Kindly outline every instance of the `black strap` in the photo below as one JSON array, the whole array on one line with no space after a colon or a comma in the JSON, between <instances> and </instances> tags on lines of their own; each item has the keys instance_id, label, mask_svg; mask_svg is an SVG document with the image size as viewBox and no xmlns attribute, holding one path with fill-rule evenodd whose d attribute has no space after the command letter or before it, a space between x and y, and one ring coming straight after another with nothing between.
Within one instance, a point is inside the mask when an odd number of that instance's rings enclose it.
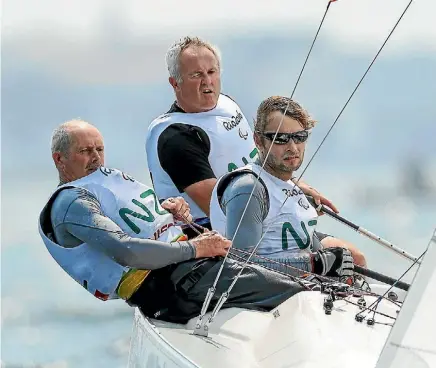
<instances>
[{"instance_id":1,"label":"black strap","mask_svg":"<svg viewBox=\"0 0 436 368\"><path fill-rule=\"evenodd\" d=\"M238 176L249 173L250 174L254 175L263 186L265 189L267 197L269 204L269 193L267 187L265 183L259 175L253 171L247 168L248 169L243 169L234 171L229 173L222 178L219 182L217 188L217 194L218 202L221 206L221 200L225 190L230 182L232 180Z\"/></svg>"},{"instance_id":2,"label":"black strap","mask_svg":"<svg viewBox=\"0 0 436 368\"><path fill-rule=\"evenodd\" d=\"M216 264L216 259L205 259L204 262L198 263L194 266L190 272L177 283L176 289L181 291L186 295L192 287Z\"/></svg>"}]
</instances>

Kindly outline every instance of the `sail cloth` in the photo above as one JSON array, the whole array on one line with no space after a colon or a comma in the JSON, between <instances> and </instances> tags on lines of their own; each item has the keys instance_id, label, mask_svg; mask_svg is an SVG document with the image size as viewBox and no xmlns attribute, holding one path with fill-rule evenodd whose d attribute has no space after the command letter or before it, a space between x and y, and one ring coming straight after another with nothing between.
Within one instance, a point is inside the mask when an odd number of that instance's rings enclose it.
<instances>
[{"instance_id":1,"label":"sail cloth","mask_svg":"<svg viewBox=\"0 0 436 368\"><path fill-rule=\"evenodd\" d=\"M436 229L421 263L401 310L383 349L376 368L436 368L436 313L435 309L436 299Z\"/></svg>"}]
</instances>

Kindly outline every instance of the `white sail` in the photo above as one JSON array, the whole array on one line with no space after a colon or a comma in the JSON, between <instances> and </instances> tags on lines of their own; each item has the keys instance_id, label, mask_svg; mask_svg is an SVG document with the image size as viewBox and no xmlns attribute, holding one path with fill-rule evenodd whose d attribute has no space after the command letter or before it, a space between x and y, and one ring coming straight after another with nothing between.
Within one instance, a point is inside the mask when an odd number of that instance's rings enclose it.
<instances>
[{"instance_id":1,"label":"white sail","mask_svg":"<svg viewBox=\"0 0 436 368\"><path fill-rule=\"evenodd\" d=\"M422 261L422 263L415 277L398 317L382 351L376 368L411 368L431 368L436 367L436 315L434 309L436 301L436 229Z\"/></svg>"}]
</instances>

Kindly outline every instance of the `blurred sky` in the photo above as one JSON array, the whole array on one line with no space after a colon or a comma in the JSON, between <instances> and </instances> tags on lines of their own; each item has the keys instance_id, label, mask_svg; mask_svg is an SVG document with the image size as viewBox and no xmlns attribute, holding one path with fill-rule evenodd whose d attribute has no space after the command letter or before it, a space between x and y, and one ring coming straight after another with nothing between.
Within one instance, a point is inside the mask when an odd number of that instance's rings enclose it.
<instances>
[{"instance_id":1,"label":"blurred sky","mask_svg":"<svg viewBox=\"0 0 436 368\"><path fill-rule=\"evenodd\" d=\"M231 33L236 29L242 29L244 25L258 23L272 27L279 26L302 26L307 27L318 22L325 8L326 0L313 0L309 2L304 0L275 0L251 2L224 0L212 4L199 0L189 0L182 2L171 0L153 2L149 1L133 0L125 1L122 5L117 0L85 0L65 1L41 0L37 2L30 0L5 0L3 4L3 17L2 21L3 31L7 34L55 26L61 27L63 32L74 32L76 36L88 37L98 30L107 17L112 17L121 24L125 24L132 33L146 32L159 36L202 31L209 27L218 28L220 33ZM367 43L380 36L384 35L410 0L342 0L334 4L335 8L329 16L329 23L324 29L324 33L329 33L351 45L369 47ZM436 33L433 22L433 16L436 12L436 3L431 0L420 0L414 2L407 16L395 37L397 46L419 43L431 47L436 48Z\"/></svg>"},{"instance_id":2,"label":"blurred sky","mask_svg":"<svg viewBox=\"0 0 436 368\"><path fill-rule=\"evenodd\" d=\"M111 0L39 1L7 0L3 2L2 30L3 42L9 43L32 35L35 42L17 43L15 51L35 62L44 65L71 82L99 82L108 83L120 81L134 83L163 78L166 72L162 57L168 44L161 42L166 39L168 43L185 34L201 34L213 40L218 40L245 33L249 36L261 32L291 33L297 30L308 35L313 35L325 9L326 0L277 0L253 2L222 0L213 4L190 0L182 2L170 0L163 1L133 0L122 2ZM332 38L335 44L355 53L364 53L374 50L386 36L409 1L405 0L342 0L334 3L322 30L322 38ZM416 0L396 31L384 53L400 53L422 50L433 52L436 48L436 32L432 16L436 13L436 3L431 0ZM145 68L135 59L140 51L140 41L135 51L123 53L123 43L119 43L117 48L108 48L108 43L117 45L117 39L131 38L131 42L141 35L146 36L156 49L149 48L148 60L150 64ZM112 64L130 58L130 71L110 73ZM95 47L94 40L102 37L111 39ZM68 44L61 44L65 37L69 38ZM41 37L46 38L46 42L41 42ZM284 44L283 48L291 47Z\"/></svg>"},{"instance_id":3,"label":"blurred sky","mask_svg":"<svg viewBox=\"0 0 436 368\"><path fill-rule=\"evenodd\" d=\"M37 217L49 194L57 183L57 174L50 158L49 141L52 129L63 121L79 116L97 125L105 135L108 164L120 167L144 182L148 180L143 142L147 123L171 104L174 95L168 85L164 54L172 42L185 35L198 35L216 43L223 49L224 91L235 96L248 118L252 117L260 100L270 94L289 94L326 7L326 0L199 1L99 0L3 0L1 17L2 55L1 171L2 309L2 324L12 336L8 341L7 361L16 363L53 361L58 340L67 343L76 333L56 326L56 334L47 327L47 313L61 319L64 312L74 310L79 319L89 310L96 310L92 318L111 316L117 307L100 304L91 298L68 278L49 257L37 233ZM436 2L432 0L415 0L317 158L304 178L335 201L339 207L369 229L400 244L424 246L436 224L436 214L426 206L428 215L419 217L424 205L405 197L397 201L383 198L399 181L399 163L408 158L422 162L435 185L436 89ZM332 5L296 95L320 121L307 150L314 151L371 60L409 1L405 0L339 0ZM86 348L75 340L73 355ZM357 198L355 188L374 196ZM61 368L86 365L67 361ZM14 331L16 321L23 318L20 332ZM377 262L379 251L373 251L371 261ZM118 342L111 341L110 351L116 350ZM86 320L76 336L87 330ZM375 210L369 205L375 202L381 203ZM340 230L336 223L328 226L336 231ZM50 295L62 295L54 302ZM130 324L124 325L127 338ZM377 190L380 185L388 185L387 189Z\"/></svg>"}]
</instances>

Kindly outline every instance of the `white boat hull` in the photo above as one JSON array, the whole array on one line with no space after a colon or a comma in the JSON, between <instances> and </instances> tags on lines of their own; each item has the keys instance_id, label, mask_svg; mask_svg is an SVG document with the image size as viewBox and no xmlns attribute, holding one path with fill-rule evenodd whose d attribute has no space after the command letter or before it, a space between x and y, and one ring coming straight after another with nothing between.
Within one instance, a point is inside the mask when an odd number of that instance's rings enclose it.
<instances>
[{"instance_id":1,"label":"white boat hull","mask_svg":"<svg viewBox=\"0 0 436 368\"><path fill-rule=\"evenodd\" d=\"M334 302L334 308L331 315L326 315L323 308L325 295L318 292L301 292L291 298L271 312L260 312L234 308L224 309L220 311L210 328L208 338L193 334L196 318L184 325L174 324L149 319L144 317L139 310L135 310L135 319L129 359L129 367L141 368L146 367L205 367L272 368L277 367L322 368L344 367L363 368L374 367L390 331L390 326L377 323L371 327L365 322L356 322L355 315L360 311L359 307L340 300ZM389 301L383 300L376 310L395 318L400 308ZM387 317L375 314L375 322L392 324L393 320ZM364 296L367 305L377 300L375 297ZM372 285L373 291L381 291L386 287ZM395 289L401 300L406 293ZM357 298L349 297L349 301L357 302Z\"/></svg>"}]
</instances>

